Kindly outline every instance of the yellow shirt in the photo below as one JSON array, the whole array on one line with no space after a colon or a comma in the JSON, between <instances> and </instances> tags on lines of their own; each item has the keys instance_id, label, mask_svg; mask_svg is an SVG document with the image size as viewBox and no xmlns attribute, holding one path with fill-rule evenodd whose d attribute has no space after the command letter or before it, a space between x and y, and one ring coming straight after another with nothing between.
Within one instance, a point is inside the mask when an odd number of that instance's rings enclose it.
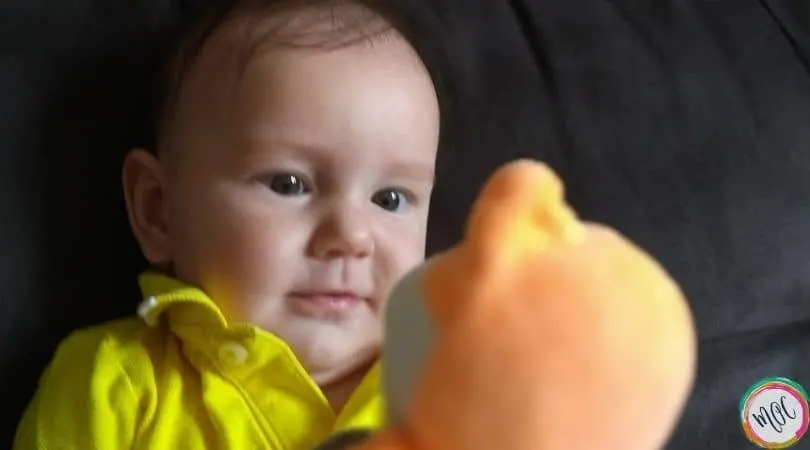
<instances>
[{"instance_id":1,"label":"yellow shirt","mask_svg":"<svg viewBox=\"0 0 810 450\"><path fill-rule=\"evenodd\" d=\"M202 291L157 274L143 274L139 280L146 299L139 310L140 318L124 319L73 333L61 343L52 361L42 377L39 387L18 428L14 448L18 450L229 449L309 450L335 432L356 427L379 427L383 419L379 366L375 364L337 417L318 387L307 374L286 344L272 334L251 326L229 326L220 311Z\"/></svg>"}]
</instances>

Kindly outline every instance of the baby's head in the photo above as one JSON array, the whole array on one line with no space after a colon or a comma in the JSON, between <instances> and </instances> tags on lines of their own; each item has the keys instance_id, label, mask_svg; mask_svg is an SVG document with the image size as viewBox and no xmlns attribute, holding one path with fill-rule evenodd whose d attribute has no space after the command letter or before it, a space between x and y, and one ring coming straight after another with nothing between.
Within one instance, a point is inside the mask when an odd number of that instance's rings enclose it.
<instances>
[{"instance_id":1,"label":"baby's head","mask_svg":"<svg viewBox=\"0 0 810 450\"><path fill-rule=\"evenodd\" d=\"M128 155L123 168L123 181L131 224L147 261L176 277L204 289L233 323L250 323L275 333L289 344L318 384L329 385L375 357L381 338L381 308L394 282L423 259L426 227L439 135L438 101L430 75L410 44L372 3L356 1L256 0L238 2L203 31L186 40L173 66L155 151L135 150Z\"/></svg>"}]
</instances>

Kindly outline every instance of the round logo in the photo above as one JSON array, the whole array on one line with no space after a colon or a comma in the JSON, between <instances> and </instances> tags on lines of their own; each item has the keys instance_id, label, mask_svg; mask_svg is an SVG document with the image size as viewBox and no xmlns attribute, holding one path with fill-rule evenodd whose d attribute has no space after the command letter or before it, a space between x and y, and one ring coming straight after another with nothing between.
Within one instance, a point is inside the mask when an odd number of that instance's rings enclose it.
<instances>
[{"instance_id":1,"label":"round logo","mask_svg":"<svg viewBox=\"0 0 810 450\"><path fill-rule=\"evenodd\" d=\"M779 377L773 377L764 379L751 386L742 398L739 406L743 430L750 441L764 449L783 449L793 446L802 438L808 429L810 421L810 410L808 406L808 396L805 390L798 384L790 379Z\"/></svg>"}]
</instances>

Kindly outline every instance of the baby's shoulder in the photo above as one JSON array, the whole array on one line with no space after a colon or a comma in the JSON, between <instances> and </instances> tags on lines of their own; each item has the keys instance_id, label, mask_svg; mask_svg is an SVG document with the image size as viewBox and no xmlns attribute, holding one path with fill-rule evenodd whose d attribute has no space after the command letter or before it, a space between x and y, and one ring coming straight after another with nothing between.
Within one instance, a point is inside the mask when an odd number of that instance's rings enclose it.
<instances>
[{"instance_id":1,"label":"baby's shoulder","mask_svg":"<svg viewBox=\"0 0 810 450\"><path fill-rule=\"evenodd\" d=\"M75 376L84 376L91 378L100 374L103 378L115 374L124 375L128 378L140 379L153 373L156 367L164 359L167 348L174 345L171 334L161 327L150 327L138 318L124 318L85 328L72 332L59 345L50 366L50 370L60 372L70 371Z\"/></svg>"},{"instance_id":2,"label":"baby's shoulder","mask_svg":"<svg viewBox=\"0 0 810 450\"><path fill-rule=\"evenodd\" d=\"M106 357L127 356L136 358L147 355L165 343L165 334L160 327L150 327L138 318L124 318L95 325L77 330L69 334L60 344L57 353L80 353L86 355L93 355L97 357Z\"/></svg>"},{"instance_id":3,"label":"baby's shoulder","mask_svg":"<svg viewBox=\"0 0 810 450\"><path fill-rule=\"evenodd\" d=\"M178 347L163 327L149 327L138 318L117 320L74 331L59 344L54 355L39 381L37 392L31 402L19 427L16 448L129 448L143 425L154 412L154 405L158 398L158 374L165 368L161 366L161 357Z\"/></svg>"}]
</instances>

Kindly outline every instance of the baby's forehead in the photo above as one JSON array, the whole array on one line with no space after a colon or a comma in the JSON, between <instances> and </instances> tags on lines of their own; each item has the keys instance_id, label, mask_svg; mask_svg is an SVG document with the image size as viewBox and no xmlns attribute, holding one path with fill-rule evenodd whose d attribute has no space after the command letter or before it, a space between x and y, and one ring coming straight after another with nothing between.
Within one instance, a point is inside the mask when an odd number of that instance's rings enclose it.
<instances>
[{"instance_id":1,"label":"baby's forehead","mask_svg":"<svg viewBox=\"0 0 810 450\"><path fill-rule=\"evenodd\" d=\"M184 40L172 61L166 91L162 100L159 139L168 139L184 116L210 113L238 88L245 71L253 61L279 51L326 51L353 46L372 45L377 42L401 37L383 16L359 3L338 0L310 3L294 0L280 3L277 7L245 8L235 10L211 27L198 29Z\"/></svg>"}]
</instances>

